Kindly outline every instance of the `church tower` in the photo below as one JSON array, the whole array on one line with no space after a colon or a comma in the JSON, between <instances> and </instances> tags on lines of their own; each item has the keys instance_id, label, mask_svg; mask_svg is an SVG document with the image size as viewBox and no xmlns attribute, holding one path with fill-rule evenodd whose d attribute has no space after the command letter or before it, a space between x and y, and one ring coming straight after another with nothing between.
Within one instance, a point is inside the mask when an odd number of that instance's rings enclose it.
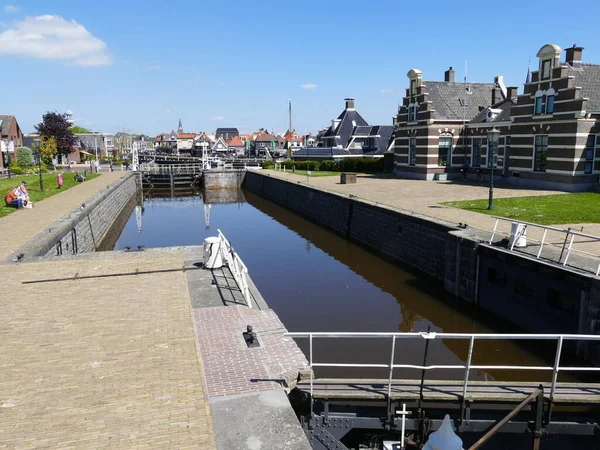
<instances>
[{"instance_id":1,"label":"church tower","mask_svg":"<svg viewBox=\"0 0 600 450\"><path fill-rule=\"evenodd\" d=\"M178 132L179 133L183 133L183 130L182 123L181 119L179 119Z\"/></svg>"}]
</instances>

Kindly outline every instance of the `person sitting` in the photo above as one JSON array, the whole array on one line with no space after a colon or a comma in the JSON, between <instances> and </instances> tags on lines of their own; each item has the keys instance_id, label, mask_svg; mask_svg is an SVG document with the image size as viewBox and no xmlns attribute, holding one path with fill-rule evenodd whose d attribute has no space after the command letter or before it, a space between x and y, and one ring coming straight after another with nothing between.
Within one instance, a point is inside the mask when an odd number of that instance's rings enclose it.
<instances>
[{"instance_id":1,"label":"person sitting","mask_svg":"<svg viewBox=\"0 0 600 450\"><path fill-rule=\"evenodd\" d=\"M21 185L17 188L19 192L19 196L23 199L29 201L29 194L26 188L26 185L27 183L24 179L21 183Z\"/></svg>"},{"instance_id":2,"label":"person sitting","mask_svg":"<svg viewBox=\"0 0 600 450\"><path fill-rule=\"evenodd\" d=\"M74 178L76 182L83 182L87 179L78 171L75 176Z\"/></svg>"},{"instance_id":3,"label":"person sitting","mask_svg":"<svg viewBox=\"0 0 600 450\"><path fill-rule=\"evenodd\" d=\"M20 195L20 189L21 188L17 187L10 190L5 197L5 202L7 206L12 206L18 208L16 209L21 209L25 206L26 202Z\"/></svg>"}]
</instances>

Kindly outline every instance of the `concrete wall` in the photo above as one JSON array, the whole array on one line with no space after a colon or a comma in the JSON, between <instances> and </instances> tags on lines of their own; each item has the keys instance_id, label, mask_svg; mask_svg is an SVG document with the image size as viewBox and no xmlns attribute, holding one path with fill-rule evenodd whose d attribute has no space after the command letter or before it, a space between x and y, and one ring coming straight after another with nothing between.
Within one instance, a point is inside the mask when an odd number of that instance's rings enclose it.
<instances>
[{"instance_id":1,"label":"concrete wall","mask_svg":"<svg viewBox=\"0 0 600 450\"><path fill-rule=\"evenodd\" d=\"M237 188L241 187L244 179L245 171L240 170L238 171L207 171L203 172L202 182L202 186L207 189L218 188Z\"/></svg>"},{"instance_id":2,"label":"concrete wall","mask_svg":"<svg viewBox=\"0 0 600 450\"><path fill-rule=\"evenodd\" d=\"M139 174L129 173L125 177L110 185L87 201L79 208L73 211L54 224L46 231L37 236L18 250L4 262L12 261L19 254L23 254L23 260L36 257L41 257L47 259L57 256L71 254L92 252L103 247L103 242L111 230L115 233L115 223L125 208L135 203L135 197L139 184Z\"/></svg>"}]
</instances>

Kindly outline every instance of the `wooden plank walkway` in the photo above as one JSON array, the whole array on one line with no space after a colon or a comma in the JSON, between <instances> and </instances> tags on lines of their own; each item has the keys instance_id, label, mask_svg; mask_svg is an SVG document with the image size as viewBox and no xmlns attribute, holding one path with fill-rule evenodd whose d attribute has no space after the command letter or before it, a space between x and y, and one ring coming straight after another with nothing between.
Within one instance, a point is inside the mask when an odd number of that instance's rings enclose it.
<instances>
[{"instance_id":1,"label":"wooden plank walkway","mask_svg":"<svg viewBox=\"0 0 600 450\"><path fill-rule=\"evenodd\" d=\"M369 400L376 400L387 399L388 387L388 380L378 379L332 379L323 378L313 380L313 398ZM471 381L468 386L467 399L476 402L488 401L514 403L520 402L538 387L539 383L525 382ZM557 383L553 403L574 404L600 404L600 383ZM425 381L423 392L424 400L429 401L454 401L462 399L463 387L463 381L441 380ZM420 380L394 380L392 384L391 396L392 400L419 400ZM310 380L302 380L296 387L306 392L310 392ZM550 396L550 383L541 383L544 387L545 397Z\"/></svg>"}]
</instances>

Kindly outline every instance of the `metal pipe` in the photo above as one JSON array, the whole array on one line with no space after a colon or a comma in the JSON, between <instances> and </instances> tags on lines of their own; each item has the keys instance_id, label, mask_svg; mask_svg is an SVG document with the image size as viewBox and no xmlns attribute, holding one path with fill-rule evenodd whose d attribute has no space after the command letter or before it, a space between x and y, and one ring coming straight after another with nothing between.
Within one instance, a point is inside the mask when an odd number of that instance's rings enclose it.
<instances>
[{"instance_id":1,"label":"metal pipe","mask_svg":"<svg viewBox=\"0 0 600 450\"><path fill-rule=\"evenodd\" d=\"M545 238L548 230L546 228L543 233L543 234L539 250L537 256L537 258L539 258L541 254L544 243Z\"/></svg>"},{"instance_id":2,"label":"metal pipe","mask_svg":"<svg viewBox=\"0 0 600 450\"><path fill-rule=\"evenodd\" d=\"M475 337L473 335L470 340L466 366L465 371L464 379L463 394L463 406L466 401L467 390L469 374L471 366L473 350Z\"/></svg>"},{"instance_id":3,"label":"metal pipe","mask_svg":"<svg viewBox=\"0 0 600 450\"><path fill-rule=\"evenodd\" d=\"M421 381L420 381L419 404L419 409L420 411L422 407L423 397L423 390L425 378L425 369L422 369ZM428 351L429 343L432 338L426 338L425 345L423 361L424 368L427 364ZM430 334L431 326L428 326L428 330L427 333Z\"/></svg>"},{"instance_id":4,"label":"metal pipe","mask_svg":"<svg viewBox=\"0 0 600 450\"><path fill-rule=\"evenodd\" d=\"M391 410L391 394L393 374L395 349L396 337L392 335L392 344L390 362L389 368L388 393L388 421L391 420L392 415Z\"/></svg>"},{"instance_id":5,"label":"metal pipe","mask_svg":"<svg viewBox=\"0 0 600 450\"><path fill-rule=\"evenodd\" d=\"M516 407L502 419L498 422L482 437L474 444L468 450L475 450L480 448L484 444L492 437L507 423L527 406L535 399L539 396L543 394L543 389L537 388Z\"/></svg>"}]
</instances>

